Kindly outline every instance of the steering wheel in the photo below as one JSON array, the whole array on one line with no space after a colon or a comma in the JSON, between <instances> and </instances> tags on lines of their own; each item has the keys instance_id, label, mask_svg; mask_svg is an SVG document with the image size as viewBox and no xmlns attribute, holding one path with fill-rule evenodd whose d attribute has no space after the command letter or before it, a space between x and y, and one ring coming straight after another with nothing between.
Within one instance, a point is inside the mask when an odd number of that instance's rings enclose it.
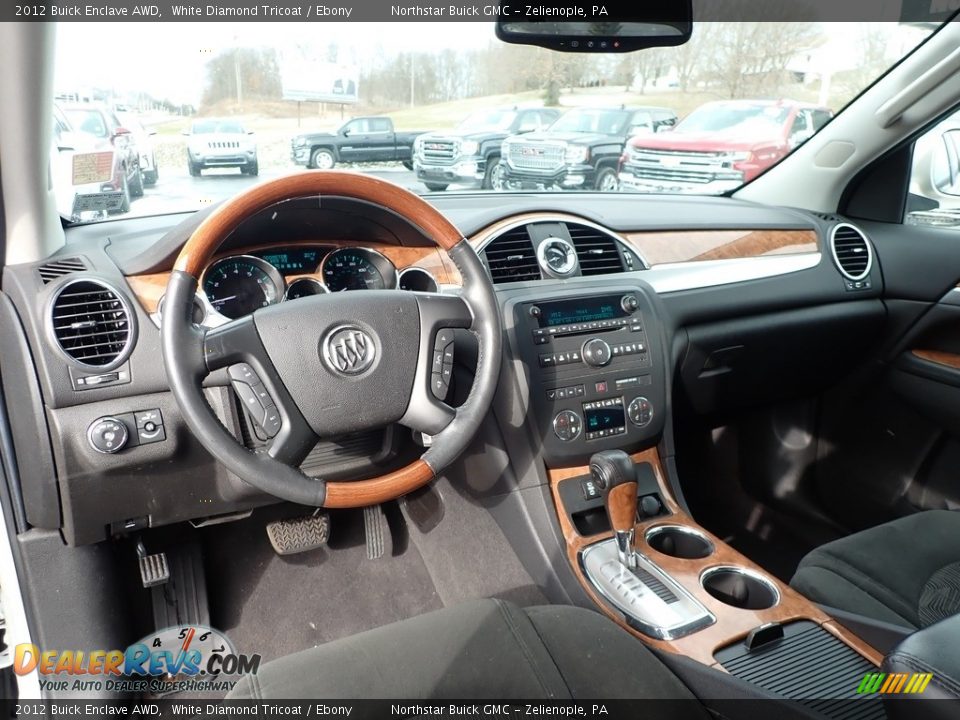
<instances>
[{"instance_id":1,"label":"steering wheel","mask_svg":"<svg viewBox=\"0 0 960 720\"><path fill-rule=\"evenodd\" d=\"M404 495L426 484L461 454L476 433L492 402L500 372L502 335L499 309L491 282L476 252L451 222L420 197L387 181L350 172L310 171L263 182L225 202L203 220L181 250L167 285L161 331L162 353L168 382L188 427L211 454L242 480L270 495L304 505L338 508L372 505ZM464 286L458 295L385 290L322 294L262 308L249 315L210 330L196 326L191 318L198 279L220 245L246 218L279 202L321 195L348 197L373 203L406 219L448 254L460 272ZM350 482L330 482L306 476L298 467L320 438L382 427L395 422L432 436L432 444L418 460L383 476ZM269 444L254 451L244 447L221 423L203 396L202 383L207 374L222 368L253 391ZM455 409L436 397L431 385L443 376L445 351L455 328L468 329L476 336L479 348L475 381L465 402Z\"/></svg>"}]
</instances>

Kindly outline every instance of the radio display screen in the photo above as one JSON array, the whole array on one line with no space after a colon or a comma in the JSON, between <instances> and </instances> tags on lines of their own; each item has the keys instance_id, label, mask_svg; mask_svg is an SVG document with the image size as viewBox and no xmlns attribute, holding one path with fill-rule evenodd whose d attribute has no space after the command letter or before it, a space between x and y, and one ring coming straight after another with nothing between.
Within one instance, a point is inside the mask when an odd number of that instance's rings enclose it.
<instances>
[{"instance_id":1,"label":"radio display screen","mask_svg":"<svg viewBox=\"0 0 960 720\"><path fill-rule=\"evenodd\" d=\"M552 327L617 319L628 316L620 305L621 295L613 295L543 303L538 305L542 313L539 319L540 327Z\"/></svg>"},{"instance_id":2,"label":"radio display screen","mask_svg":"<svg viewBox=\"0 0 960 720\"><path fill-rule=\"evenodd\" d=\"M620 406L584 410L585 430L588 433L615 428L621 428L625 426L625 415L624 408Z\"/></svg>"}]
</instances>

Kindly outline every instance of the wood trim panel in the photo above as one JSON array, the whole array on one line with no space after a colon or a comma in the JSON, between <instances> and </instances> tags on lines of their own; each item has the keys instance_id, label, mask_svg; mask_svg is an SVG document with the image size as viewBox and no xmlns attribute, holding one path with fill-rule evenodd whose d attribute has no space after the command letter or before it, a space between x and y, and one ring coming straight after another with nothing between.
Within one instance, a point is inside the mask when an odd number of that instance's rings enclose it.
<instances>
[{"instance_id":1,"label":"wood trim panel","mask_svg":"<svg viewBox=\"0 0 960 720\"><path fill-rule=\"evenodd\" d=\"M439 211L417 195L390 182L356 172L334 171L305 171L266 181L244 191L216 208L200 225L182 248L173 268L198 278L229 233L250 216L279 202L291 199L321 195L339 196L363 200L379 205L398 214L418 227L440 248L448 251L464 238L461 232Z\"/></svg>"},{"instance_id":2,"label":"wood trim panel","mask_svg":"<svg viewBox=\"0 0 960 720\"><path fill-rule=\"evenodd\" d=\"M328 483L323 508L345 508L364 507L391 500L420 488L434 478L434 472L424 460L417 460L394 472L375 478L359 481Z\"/></svg>"},{"instance_id":3,"label":"wood trim panel","mask_svg":"<svg viewBox=\"0 0 960 720\"><path fill-rule=\"evenodd\" d=\"M329 248L362 247L377 251L389 259L399 271L414 266L419 267L431 273L441 285L462 285L462 279L454 264L444 252L435 247L420 247L402 246L379 243L364 243L356 241L324 240L299 240L295 241L262 244L234 249L216 254L211 262L229 256L267 250L275 250L280 247L325 247ZM126 281L143 308L149 313L155 313L160 298L165 294L170 275L169 271L160 273L128 276ZM304 276L322 280L317 272L292 274L286 277L288 283Z\"/></svg>"},{"instance_id":4,"label":"wood trim panel","mask_svg":"<svg viewBox=\"0 0 960 720\"><path fill-rule=\"evenodd\" d=\"M636 250L649 265L680 262L746 258L777 254L795 254L817 252L819 248L817 232L810 230L726 230L633 232L621 233L606 229ZM508 227L521 223L560 221L598 224L592 220L565 212L532 212L509 217L487 226L470 237L470 242L478 246Z\"/></svg>"},{"instance_id":5,"label":"wood trim panel","mask_svg":"<svg viewBox=\"0 0 960 720\"><path fill-rule=\"evenodd\" d=\"M935 350L915 349L911 352L917 358L934 363L955 369L960 369L960 354L953 353Z\"/></svg>"},{"instance_id":6,"label":"wood trim panel","mask_svg":"<svg viewBox=\"0 0 960 720\"><path fill-rule=\"evenodd\" d=\"M668 488L657 451L651 449L631 456L636 463L650 463L657 479L664 503L673 515L641 522L636 527L638 549L681 584L718 619L714 625L673 641L654 640L630 628L618 613L610 609L592 588L580 569L579 552L588 545L609 537L611 533L583 537L577 532L563 506L558 487L561 480L588 475L587 466L547 471L561 529L567 545L567 556L573 570L587 593L607 615L645 642L663 650L684 655L704 664L718 666L713 655L720 648L743 639L753 628L768 622L785 622L804 619L818 623L878 667L883 655L837 623L811 602L697 524L681 510ZM761 573L777 586L782 600L775 606L765 610L744 610L731 607L715 599L702 588L699 581L700 574L709 567L728 564L739 566ZM693 560L678 559L659 553L645 542L645 533L651 528L662 524L685 525L702 533L715 545L714 553L706 558Z\"/></svg>"},{"instance_id":7,"label":"wood trim panel","mask_svg":"<svg viewBox=\"0 0 960 720\"><path fill-rule=\"evenodd\" d=\"M627 240L650 265L682 262L749 258L769 255L811 253L818 251L818 236L814 230L707 230L699 231L635 232L626 235Z\"/></svg>"}]
</instances>

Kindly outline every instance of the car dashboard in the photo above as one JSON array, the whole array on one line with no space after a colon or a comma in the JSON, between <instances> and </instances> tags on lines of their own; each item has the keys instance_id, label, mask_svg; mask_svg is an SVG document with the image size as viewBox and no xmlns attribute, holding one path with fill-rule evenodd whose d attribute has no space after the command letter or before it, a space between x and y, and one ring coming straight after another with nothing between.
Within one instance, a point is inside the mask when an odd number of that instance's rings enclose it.
<instances>
[{"instance_id":1,"label":"car dashboard","mask_svg":"<svg viewBox=\"0 0 960 720\"><path fill-rule=\"evenodd\" d=\"M871 265L855 290L825 251L837 221L786 208L771 208L723 198L663 198L590 194L463 194L430 197L470 240L494 281L508 341L493 422L506 438L518 428L543 484L546 470L582 464L598 448L637 450L670 440L675 382L687 382L691 404L706 412L712 398L767 391L723 378L723 337L714 337L709 322L727 315L758 315L788 306L835 304L870 315L879 301L879 272ZM0 322L9 341L1 351L4 391L22 416L13 420L18 455L37 459L22 471L22 519L27 525L60 530L69 544L92 544L119 533L185 521L202 523L272 502L215 462L189 433L170 394L159 355L164 293L175 255L206 212L125 220L67 229L68 246L44 262L6 267ZM271 305L321 293L395 288L416 292L459 292L460 276L452 261L414 225L369 204L343 198L293 200L259 213L234 231L202 274L194 314L195 323L213 327ZM302 467L310 475L349 480L381 472L419 455L428 439L396 426L382 431L322 439ZM206 398L227 428L252 450L268 442L238 403L224 370L205 380ZM457 332L457 361L444 392L454 406L468 393L476 350L469 332ZM127 437L120 449L103 445L104 421L116 422ZM718 366L685 378L692 351ZM827 366L801 362L797 375L816 383ZM797 362L785 358L784 373Z\"/></svg>"}]
</instances>

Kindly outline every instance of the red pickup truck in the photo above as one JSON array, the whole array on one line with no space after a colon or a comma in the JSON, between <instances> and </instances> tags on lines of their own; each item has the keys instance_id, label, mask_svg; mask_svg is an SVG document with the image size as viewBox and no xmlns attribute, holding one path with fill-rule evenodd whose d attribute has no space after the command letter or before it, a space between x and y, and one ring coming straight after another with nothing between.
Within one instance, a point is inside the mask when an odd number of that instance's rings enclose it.
<instances>
[{"instance_id":1,"label":"red pickup truck","mask_svg":"<svg viewBox=\"0 0 960 720\"><path fill-rule=\"evenodd\" d=\"M626 147L620 163L619 181L621 189L628 192L717 194L736 189L779 161L828 122L833 114L828 108L787 100L732 100L707 103L694 111L671 130L661 133L636 137Z\"/></svg>"}]
</instances>

